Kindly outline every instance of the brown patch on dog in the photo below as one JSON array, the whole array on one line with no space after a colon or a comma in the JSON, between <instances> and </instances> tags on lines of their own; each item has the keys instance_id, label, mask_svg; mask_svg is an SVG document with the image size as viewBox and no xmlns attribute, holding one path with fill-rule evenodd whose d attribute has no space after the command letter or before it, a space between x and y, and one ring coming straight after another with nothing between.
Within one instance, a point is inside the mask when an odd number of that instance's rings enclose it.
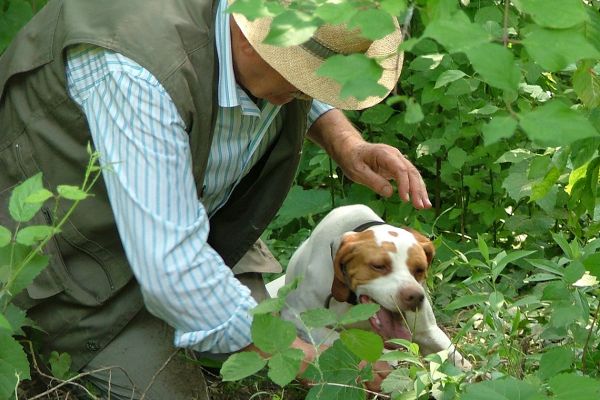
<instances>
[{"instance_id":1,"label":"brown patch on dog","mask_svg":"<svg viewBox=\"0 0 600 400\"><path fill-rule=\"evenodd\" d=\"M400 235L397 232L393 231L388 231L388 235L389 234L394 237L398 237Z\"/></svg>"},{"instance_id":2,"label":"brown patch on dog","mask_svg":"<svg viewBox=\"0 0 600 400\"><path fill-rule=\"evenodd\" d=\"M380 246L376 243L374 231L366 231L354 233L346 235L343 239L334 259L334 279L331 292L333 296L337 301L346 302L350 295L350 290L355 291L357 286L368 282L379 277L384 276L390 273L392 269L392 260L388 252L396 252L397 249L393 242L383 242Z\"/></svg>"},{"instance_id":3,"label":"brown patch on dog","mask_svg":"<svg viewBox=\"0 0 600 400\"><path fill-rule=\"evenodd\" d=\"M403 227L403 229L411 233L416 239L419 244L423 249L427 258L427 262L430 266L435 255L435 248L432 242L426 237L419 232L411 228Z\"/></svg>"},{"instance_id":4,"label":"brown patch on dog","mask_svg":"<svg viewBox=\"0 0 600 400\"><path fill-rule=\"evenodd\" d=\"M429 264L428 259L426 253L422 247L418 245L414 245L408 249L407 259L406 263L408 268L410 272L415 278L419 282L424 281L426 277Z\"/></svg>"}]
</instances>

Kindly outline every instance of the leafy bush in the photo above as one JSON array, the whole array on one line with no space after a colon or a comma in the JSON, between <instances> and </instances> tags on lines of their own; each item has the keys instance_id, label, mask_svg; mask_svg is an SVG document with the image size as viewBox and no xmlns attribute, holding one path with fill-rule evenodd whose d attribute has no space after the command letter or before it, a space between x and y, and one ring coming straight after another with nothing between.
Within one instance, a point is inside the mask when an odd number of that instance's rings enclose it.
<instances>
[{"instance_id":1,"label":"leafy bush","mask_svg":"<svg viewBox=\"0 0 600 400\"><path fill-rule=\"evenodd\" d=\"M335 206L357 203L367 204L393 225L410 225L434 236L438 254L428 280L439 322L452 332L460 349L476 365L473 373L458 372L435 357L422 360L412 348L401 356L408 360L385 381L384 390L394 399L424 398L499 399L590 399L600 396L600 338L598 325L600 208L597 199L600 135L600 1L582 0L452 0L310 1L294 2L283 12L273 1L239 0L239 11L251 6L255 15L276 14L275 22L290 27L286 35L271 36L272 43L291 44L324 22L348 22L375 36L384 34L377 22L389 13L410 24L410 34L400 49L405 51L404 68L397 91L383 103L362 112L348 114L368 140L396 145L422 172L432 196L433 210L416 211L396 198L384 199L344 179L325 153L309 144L306 148L296 185L264 239L285 262L323 214ZM325 374L315 381L320 386L331 384L326 398L348 398L343 378ZM344 353L362 357L342 342L330 350L339 361ZM344 64L337 64L335 76L346 75ZM365 392L357 389L356 398L365 398ZM356 97L366 96L367 90L354 92Z\"/></svg>"}]
</instances>

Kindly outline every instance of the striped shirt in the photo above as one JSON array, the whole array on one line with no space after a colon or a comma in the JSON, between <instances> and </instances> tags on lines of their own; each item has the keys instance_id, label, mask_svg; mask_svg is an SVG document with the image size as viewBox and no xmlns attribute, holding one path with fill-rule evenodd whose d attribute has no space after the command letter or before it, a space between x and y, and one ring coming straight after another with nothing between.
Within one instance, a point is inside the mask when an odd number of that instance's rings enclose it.
<instances>
[{"instance_id":1,"label":"striped shirt","mask_svg":"<svg viewBox=\"0 0 600 400\"><path fill-rule=\"evenodd\" d=\"M199 202L191 170L191 157L186 127L167 92L150 72L123 55L89 45L74 45L67 50L66 74L69 93L86 115L95 147L101 154L101 164L108 169L103 174L120 236L130 264L142 290L147 308L175 328L174 345L214 353L225 353L238 350L251 343L249 310L256 305L247 288L237 280L218 254L207 243L209 219L228 199L235 186L260 158L277 136L282 124L281 107L262 101L255 104L236 83L233 72L228 15L223 12L227 2L221 0L215 26L219 68L217 123L206 169L203 197ZM309 125L332 107L314 101L309 117Z\"/></svg>"}]
</instances>

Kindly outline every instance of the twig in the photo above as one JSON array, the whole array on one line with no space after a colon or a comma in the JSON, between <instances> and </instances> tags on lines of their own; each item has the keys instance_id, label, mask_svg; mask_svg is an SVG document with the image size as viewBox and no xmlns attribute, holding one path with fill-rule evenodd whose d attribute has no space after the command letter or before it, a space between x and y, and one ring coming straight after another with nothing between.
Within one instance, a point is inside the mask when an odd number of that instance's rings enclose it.
<instances>
[{"instance_id":1,"label":"twig","mask_svg":"<svg viewBox=\"0 0 600 400\"><path fill-rule=\"evenodd\" d=\"M600 302L597 306L596 312L593 318L592 323L589 330L583 350L582 357L582 369L584 373L587 373L586 359L588 350L589 342L591 338L592 333L594 329L594 325L595 325L598 319L600 308Z\"/></svg>"},{"instance_id":2,"label":"twig","mask_svg":"<svg viewBox=\"0 0 600 400\"><path fill-rule=\"evenodd\" d=\"M74 381L84 377L92 375L96 373L114 369L118 369L122 371L133 387L134 385L133 381L127 372L122 367L116 366L112 366L104 367L93 370L80 373L66 380L61 380L55 377L42 372L37 362L33 349L33 345L31 341L24 341L28 344L34 367L37 373L46 378L60 382L59 384L49 389L42 393L38 394L33 397L29 398L29 400L34 400L39 399L56 391L60 388L69 384L73 385L83 390L93 399L99 399L91 393L86 387ZM109 386L110 388L110 381Z\"/></svg>"},{"instance_id":3,"label":"twig","mask_svg":"<svg viewBox=\"0 0 600 400\"><path fill-rule=\"evenodd\" d=\"M504 0L505 7L504 14L503 40L504 46L505 47L507 47L509 42L508 31L509 16L510 4L510 0Z\"/></svg>"},{"instance_id":4,"label":"twig","mask_svg":"<svg viewBox=\"0 0 600 400\"><path fill-rule=\"evenodd\" d=\"M379 397L389 399L391 399L391 396L382 394L374 391L372 391L363 387L356 386L338 383L326 382L323 383L313 384L312 383L309 385L314 386L326 386L324 385L333 386L346 388L362 390L369 394L375 395L377 399Z\"/></svg>"},{"instance_id":5,"label":"twig","mask_svg":"<svg viewBox=\"0 0 600 400\"><path fill-rule=\"evenodd\" d=\"M146 394L153 384L158 375L165 369L172 359L179 351L179 349L176 350L172 352L172 353L163 364L156 372L152 377L150 381L142 393L140 400L144 400L146 395Z\"/></svg>"}]
</instances>

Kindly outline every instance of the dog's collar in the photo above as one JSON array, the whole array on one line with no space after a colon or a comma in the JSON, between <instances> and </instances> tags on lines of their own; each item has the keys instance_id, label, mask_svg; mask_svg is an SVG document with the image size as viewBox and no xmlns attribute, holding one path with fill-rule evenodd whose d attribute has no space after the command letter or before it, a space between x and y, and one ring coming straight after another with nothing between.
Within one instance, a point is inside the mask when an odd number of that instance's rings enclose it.
<instances>
[{"instance_id":1,"label":"dog's collar","mask_svg":"<svg viewBox=\"0 0 600 400\"><path fill-rule=\"evenodd\" d=\"M384 225L387 223L383 221L370 221L360 225L354 229L352 230L355 232L360 232L364 231L369 228L375 226L380 225Z\"/></svg>"}]
</instances>

